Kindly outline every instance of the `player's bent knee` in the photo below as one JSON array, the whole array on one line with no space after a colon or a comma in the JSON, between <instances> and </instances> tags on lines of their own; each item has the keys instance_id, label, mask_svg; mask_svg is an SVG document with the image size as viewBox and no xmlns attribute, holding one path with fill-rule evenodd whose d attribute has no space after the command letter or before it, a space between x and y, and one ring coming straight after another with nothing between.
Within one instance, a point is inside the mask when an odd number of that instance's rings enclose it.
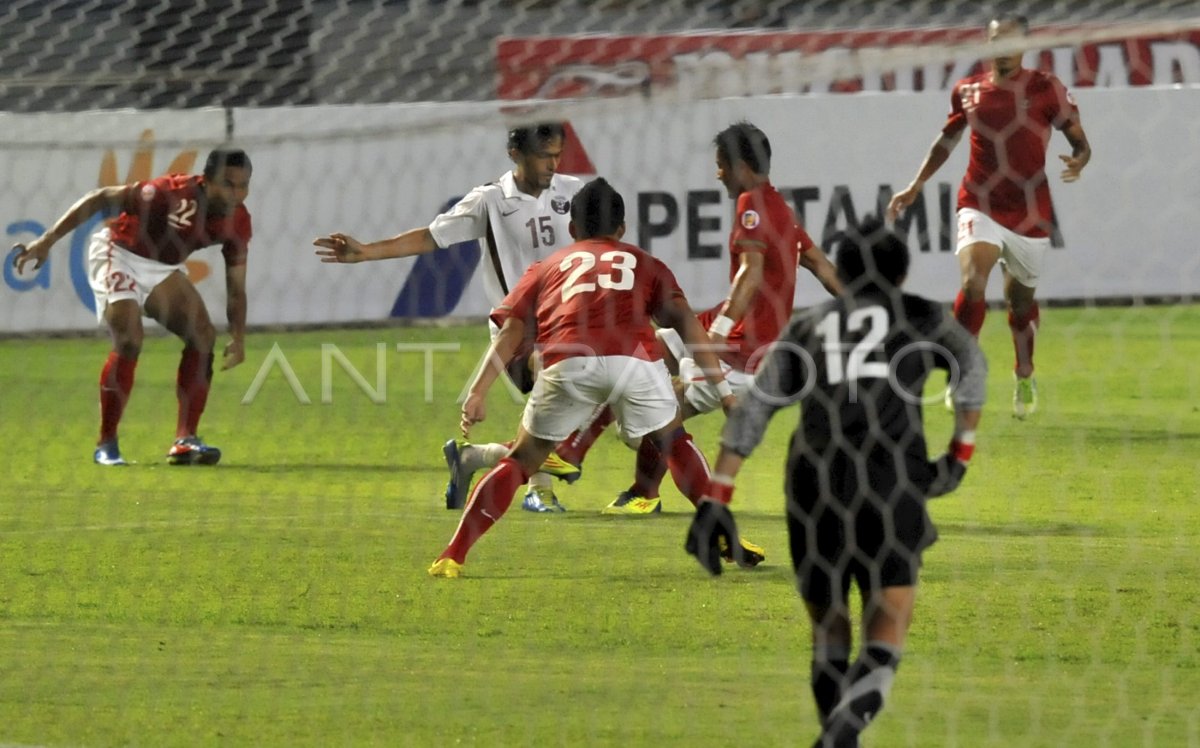
<instances>
[{"instance_id":1,"label":"player's bent knee","mask_svg":"<svg viewBox=\"0 0 1200 748\"><path fill-rule=\"evenodd\" d=\"M211 351L214 349L216 340L216 330L214 325L210 322L206 320L197 322L192 325L191 332L187 340L190 347L203 351Z\"/></svg>"}]
</instances>

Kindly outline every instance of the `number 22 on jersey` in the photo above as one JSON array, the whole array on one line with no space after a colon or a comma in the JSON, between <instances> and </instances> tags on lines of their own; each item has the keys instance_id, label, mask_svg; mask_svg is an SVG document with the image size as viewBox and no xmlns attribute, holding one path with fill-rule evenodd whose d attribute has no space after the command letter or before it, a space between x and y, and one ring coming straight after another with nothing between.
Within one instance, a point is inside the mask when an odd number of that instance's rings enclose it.
<instances>
[{"instance_id":1,"label":"number 22 on jersey","mask_svg":"<svg viewBox=\"0 0 1200 748\"><path fill-rule=\"evenodd\" d=\"M622 291L632 289L634 285L634 272L637 262L637 257L628 252L617 250L603 252L599 258L600 271L594 276L595 282L582 278L597 266L597 259L594 254L586 252L572 252L562 259L558 269L563 272L570 271L562 288L562 299L564 303L577 294L596 291L597 287L611 290Z\"/></svg>"},{"instance_id":2,"label":"number 22 on jersey","mask_svg":"<svg viewBox=\"0 0 1200 748\"><path fill-rule=\"evenodd\" d=\"M834 310L825 315L815 328L816 333L823 341L827 380L831 385L861 379L887 378L889 368L886 361L870 360L873 356L877 358L883 357L884 351L883 345L888 329L888 318L886 310L878 305L853 310L846 319L845 329L849 334L861 333L857 340L844 343L841 338L841 313Z\"/></svg>"}]
</instances>

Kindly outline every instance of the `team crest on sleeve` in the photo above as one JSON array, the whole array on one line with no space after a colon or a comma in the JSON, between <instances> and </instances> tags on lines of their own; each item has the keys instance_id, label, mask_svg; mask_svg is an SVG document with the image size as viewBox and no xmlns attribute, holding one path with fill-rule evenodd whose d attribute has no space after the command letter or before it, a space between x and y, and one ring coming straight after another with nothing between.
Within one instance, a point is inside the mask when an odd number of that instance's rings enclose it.
<instances>
[{"instance_id":1,"label":"team crest on sleeve","mask_svg":"<svg viewBox=\"0 0 1200 748\"><path fill-rule=\"evenodd\" d=\"M554 196L551 201L551 206L554 211L559 214L568 214L570 207L570 200L563 196Z\"/></svg>"},{"instance_id":2,"label":"team crest on sleeve","mask_svg":"<svg viewBox=\"0 0 1200 748\"><path fill-rule=\"evenodd\" d=\"M751 230L757 227L760 222L760 215L754 210L747 210L742 213L740 220L742 226L746 229Z\"/></svg>"},{"instance_id":3,"label":"team crest on sleeve","mask_svg":"<svg viewBox=\"0 0 1200 748\"><path fill-rule=\"evenodd\" d=\"M140 197L145 202L151 202L154 198L156 194L156 188L151 184L144 184L140 191Z\"/></svg>"}]
</instances>

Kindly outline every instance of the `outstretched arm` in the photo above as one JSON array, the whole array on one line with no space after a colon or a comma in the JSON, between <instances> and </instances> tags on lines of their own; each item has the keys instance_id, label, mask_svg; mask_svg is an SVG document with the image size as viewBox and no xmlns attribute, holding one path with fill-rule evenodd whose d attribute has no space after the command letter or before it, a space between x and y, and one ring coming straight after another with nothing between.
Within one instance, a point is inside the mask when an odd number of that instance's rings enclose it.
<instances>
[{"instance_id":1,"label":"outstretched arm","mask_svg":"<svg viewBox=\"0 0 1200 748\"><path fill-rule=\"evenodd\" d=\"M99 188L88 192L66 211L51 228L36 239L26 244L18 244L13 247L20 250L14 258L14 265L18 273L22 273L26 263L33 259L33 270L40 269L44 263L52 246L61 238L76 228L97 212L108 208L117 209L123 204L130 188L129 184Z\"/></svg>"},{"instance_id":2,"label":"outstretched arm","mask_svg":"<svg viewBox=\"0 0 1200 748\"><path fill-rule=\"evenodd\" d=\"M820 247L813 246L799 255L799 265L813 274L832 297L842 294L843 288L834 265Z\"/></svg>"},{"instance_id":3,"label":"outstretched arm","mask_svg":"<svg viewBox=\"0 0 1200 748\"><path fill-rule=\"evenodd\" d=\"M663 304L656 316L656 321L677 331L696 362L700 367L708 381L716 387L721 396L723 409L728 413L736 401L730 386L725 380L719 359L707 333L687 303L683 298L675 297Z\"/></svg>"},{"instance_id":4,"label":"outstretched arm","mask_svg":"<svg viewBox=\"0 0 1200 748\"><path fill-rule=\"evenodd\" d=\"M1070 156L1062 155L1058 156L1065 166L1061 174L1063 182L1073 182L1078 180L1082 170L1091 159L1091 151L1090 144L1080 122L1076 119L1063 130L1064 135L1072 147L1072 152Z\"/></svg>"},{"instance_id":5,"label":"outstretched arm","mask_svg":"<svg viewBox=\"0 0 1200 748\"><path fill-rule=\"evenodd\" d=\"M460 427L464 437L468 437L471 426L486 419L486 397L491 387L504 372L508 362L512 360L518 348L524 340L526 324L519 318L511 315L505 322L500 332L490 345L483 364L471 385L466 399L463 404Z\"/></svg>"},{"instance_id":6,"label":"outstretched arm","mask_svg":"<svg viewBox=\"0 0 1200 748\"><path fill-rule=\"evenodd\" d=\"M363 243L344 233L334 233L314 240L313 245L323 248L315 252L325 263L353 263L411 256L430 252L439 248L428 227L422 227L407 231L391 238L368 243Z\"/></svg>"},{"instance_id":7,"label":"outstretched arm","mask_svg":"<svg viewBox=\"0 0 1200 748\"><path fill-rule=\"evenodd\" d=\"M945 318L937 331L936 342L949 355L944 365L952 374L956 363L960 377L954 395L956 410L955 429L946 453L933 462L933 481L926 491L929 498L945 495L956 489L963 478L975 449L975 433L981 418L981 411L986 398L987 362L976 340L962 326L952 319Z\"/></svg>"},{"instance_id":8,"label":"outstretched arm","mask_svg":"<svg viewBox=\"0 0 1200 748\"><path fill-rule=\"evenodd\" d=\"M916 176L905 189L895 194L890 201L887 210L887 216L889 220L895 220L899 215L901 211L907 208L914 202L924 185L946 161L951 153L958 143L961 137L961 131L953 136L942 134L934 141L920 167Z\"/></svg>"}]
</instances>

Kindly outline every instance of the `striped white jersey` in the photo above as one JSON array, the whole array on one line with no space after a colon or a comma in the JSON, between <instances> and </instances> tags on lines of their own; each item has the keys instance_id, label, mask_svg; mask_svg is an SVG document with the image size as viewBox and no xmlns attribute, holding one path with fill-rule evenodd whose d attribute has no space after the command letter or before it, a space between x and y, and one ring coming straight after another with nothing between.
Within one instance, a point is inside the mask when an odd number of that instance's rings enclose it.
<instances>
[{"instance_id":1,"label":"striped white jersey","mask_svg":"<svg viewBox=\"0 0 1200 748\"><path fill-rule=\"evenodd\" d=\"M571 200L585 182L577 177L555 174L549 187L536 198L519 190L511 170L495 182L474 188L448 211L436 217L428 228L439 248L474 239L479 239L486 297L494 309L515 285L530 264L573 242L568 230Z\"/></svg>"}]
</instances>

